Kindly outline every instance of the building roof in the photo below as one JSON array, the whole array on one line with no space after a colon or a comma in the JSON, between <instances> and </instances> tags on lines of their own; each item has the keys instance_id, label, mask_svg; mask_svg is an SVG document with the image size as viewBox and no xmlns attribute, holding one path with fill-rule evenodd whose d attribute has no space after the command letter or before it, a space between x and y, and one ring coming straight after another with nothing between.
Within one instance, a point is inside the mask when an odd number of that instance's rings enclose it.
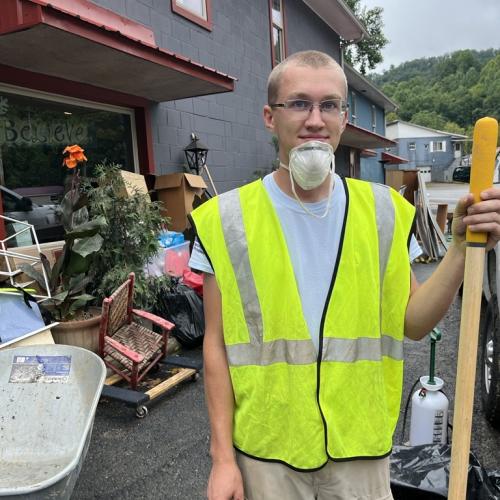
<instances>
[{"instance_id":1,"label":"building roof","mask_svg":"<svg viewBox=\"0 0 500 500\"><path fill-rule=\"evenodd\" d=\"M0 19L0 64L111 90L157 102L230 91L234 89L234 78L156 45L152 31L145 26L85 0L11 0L4 5Z\"/></svg>"},{"instance_id":2,"label":"building roof","mask_svg":"<svg viewBox=\"0 0 500 500\"><path fill-rule=\"evenodd\" d=\"M381 161L386 163L393 164L402 164L407 163L410 161L409 160L399 156L386 152L382 152L381 157Z\"/></svg>"},{"instance_id":3,"label":"building roof","mask_svg":"<svg viewBox=\"0 0 500 500\"><path fill-rule=\"evenodd\" d=\"M344 40L356 42L368 37L369 35L362 23L356 17L343 0L303 0L305 4Z\"/></svg>"},{"instance_id":4,"label":"building roof","mask_svg":"<svg viewBox=\"0 0 500 500\"><path fill-rule=\"evenodd\" d=\"M386 132L388 136L390 135L395 139L399 138L403 138L403 136L395 136L393 132L392 135L389 129L402 125L408 128L413 128L420 132L416 137L435 136L448 136L452 139L463 140L468 138L468 136L445 131L442 131L419 125L413 123L400 120L396 120L386 124ZM406 134L405 133L404 138L412 138L415 136ZM430 133L426 135L422 135L422 131Z\"/></svg>"},{"instance_id":5,"label":"building roof","mask_svg":"<svg viewBox=\"0 0 500 500\"><path fill-rule=\"evenodd\" d=\"M387 112L393 111L397 108L397 104L388 97L370 81L354 69L353 67L346 63L344 63L344 72L345 72L349 87L353 89L357 92L367 97L368 99L382 108Z\"/></svg>"},{"instance_id":6,"label":"building roof","mask_svg":"<svg viewBox=\"0 0 500 500\"><path fill-rule=\"evenodd\" d=\"M385 148L395 146L397 143L381 135L349 123L347 123L346 127L340 138L340 145L347 146L363 150L374 148Z\"/></svg>"}]
</instances>

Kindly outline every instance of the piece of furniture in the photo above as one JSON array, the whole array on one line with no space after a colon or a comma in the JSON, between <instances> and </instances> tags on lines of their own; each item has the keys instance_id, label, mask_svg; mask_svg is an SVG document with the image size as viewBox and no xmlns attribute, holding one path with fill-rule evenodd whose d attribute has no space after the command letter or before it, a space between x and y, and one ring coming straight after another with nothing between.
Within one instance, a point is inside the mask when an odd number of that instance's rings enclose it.
<instances>
[{"instance_id":1,"label":"piece of furniture","mask_svg":"<svg viewBox=\"0 0 500 500\"><path fill-rule=\"evenodd\" d=\"M174 327L173 323L150 313L133 308L133 299L135 275L131 272L128 278L110 297L104 299L103 303L99 339L99 353L107 366L128 382L132 389L136 389L138 384L148 372L166 356L169 333ZM134 321L134 317L148 320L161 328L163 333L159 334Z\"/></svg>"}]
</instances>

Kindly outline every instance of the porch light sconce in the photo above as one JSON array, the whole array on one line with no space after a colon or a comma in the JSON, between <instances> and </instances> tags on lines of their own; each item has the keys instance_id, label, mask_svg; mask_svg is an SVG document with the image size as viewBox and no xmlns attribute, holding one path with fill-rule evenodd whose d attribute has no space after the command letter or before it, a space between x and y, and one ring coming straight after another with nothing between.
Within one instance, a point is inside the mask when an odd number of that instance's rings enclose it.
<instances>
[{"instance_id":1,"label":"porch light sconce","mask_svg":"<svg viewBox=\"0 0 500 500\"><path fill-rule=\"evenodd\" d=\"M191 133L191 143L187 146L184 149L185 156L190 170L194 172L198 175L200 175L200 171L205 167L206 163L208 148L203 144L201 142L195 133Z\"/></svg>"}]
</instances>

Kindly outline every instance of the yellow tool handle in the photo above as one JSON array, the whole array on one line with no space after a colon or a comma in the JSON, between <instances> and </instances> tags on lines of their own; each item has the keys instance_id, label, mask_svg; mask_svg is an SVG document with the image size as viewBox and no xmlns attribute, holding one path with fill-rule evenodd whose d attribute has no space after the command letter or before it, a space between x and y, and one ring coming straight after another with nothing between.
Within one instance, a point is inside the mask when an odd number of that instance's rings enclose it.
<instances>
[{"instance_id":1,"label":"yellow tool handle","mask_svg":"<svg viewBox=\"0 0 500 500\"><path fill-rule=\"evenodd\" d=\"M480 202L480 193L492 186L497 142L498 138L498 123L496 119L487 117L478 120L475 125L473 136L472 164L470 182L470 191L474 196L474 203ZM466 239L467 243L471 243L477 245L485 245L487 241L487 233L474 233L467 229Z\"/></svg>"}]
</instances>

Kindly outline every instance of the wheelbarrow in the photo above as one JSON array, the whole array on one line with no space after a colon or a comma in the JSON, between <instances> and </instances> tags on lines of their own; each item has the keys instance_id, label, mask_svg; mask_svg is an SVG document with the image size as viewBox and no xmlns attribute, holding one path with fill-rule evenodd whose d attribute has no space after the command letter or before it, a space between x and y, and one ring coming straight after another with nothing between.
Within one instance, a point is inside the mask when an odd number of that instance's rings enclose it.
<instances>
[{"instance_id":1,"label":"wheelbarrow","mask_svg":"<svg viewBox=\"0 0 500 500\"><path fill-rule=\"evenodd\" d=\"M55 344L17 347L0 352L0 498L18 499L70 499L89 446L96 408L106 375L104 363L98 356L87 350L78 347Z\"/></svg>"}]
</instances>

